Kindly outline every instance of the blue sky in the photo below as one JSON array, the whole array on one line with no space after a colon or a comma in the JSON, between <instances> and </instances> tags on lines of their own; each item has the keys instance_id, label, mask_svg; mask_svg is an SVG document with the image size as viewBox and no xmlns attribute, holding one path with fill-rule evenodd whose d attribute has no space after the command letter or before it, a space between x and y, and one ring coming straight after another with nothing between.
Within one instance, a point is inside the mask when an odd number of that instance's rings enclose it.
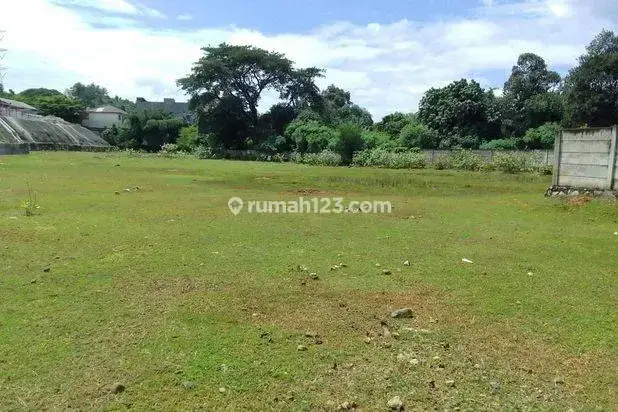
<instances>
[{"instance_id":1,"label":"blue sky","mask_svg":"<svg viewBox=\"0 0 618 412\"><path fill-rule=\"evenodd\" d=\"M174 81L186 74L201 54L200 47L221 42L252 45L286 54L298 67L315 66L326 69L326 78L320 81L321 88L333 83L350 91L354 101L369 109L376 120L392 111L415 111L424 92L431 87L440 87L460 78L474 78L484 86L500 89L521 52L533 52L542 56L551 68L565 74L594 36L604 28L617 31L618 25L618 3L614 0L380 0L315 0L311 1L255 0L196 1L188 0L22 0L4 3L0 19L0 29L6 32L1 47L9 49L3 63L6 68L4 86L18 91L31 87L50 87L64 90L75 82L94 82L108 88L111 94L133 99L139 96L152 100L169 97L186 100ZM275 94L266 94L259 108L265 109L276 101Z\"/></svg>"}]
</instances>

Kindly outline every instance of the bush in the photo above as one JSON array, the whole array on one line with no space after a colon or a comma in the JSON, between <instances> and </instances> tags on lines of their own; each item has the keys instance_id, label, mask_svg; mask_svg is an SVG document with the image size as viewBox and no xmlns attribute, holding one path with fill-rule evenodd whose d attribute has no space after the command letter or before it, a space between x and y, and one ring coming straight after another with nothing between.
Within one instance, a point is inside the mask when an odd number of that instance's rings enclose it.
<instances>
[{"instance_id":1,"label":"bush","mask_svg":"<svg viewBox=\"0 0 618 412\"><path fill-rule=\"evenodd\" d=\"M341 156L341 161L345 164L350 164L353 158L354 153L363 149L364 142L361 135L363 130L359 126L352 124L343 124L338 127L337 132L337 137L331 143L332 148Z\"/></svg>"},{"instance_id":2,"label":"bush","mask_svg":"<svg viewBox=\"0 0 618 412\"><path fill-rule=\"evenodd\" d=\"M515 139L509 138L511 139L498 139L482 143L480 147L481 150L517 150L519 146L518 141Z\"/></svg>"},{"instance_id":3,"label":"bush","mask_svg":"<svg viewBox=\"0 0 618 412\"><path fill-rule=\"evenodd\" d=\"M337 134L335 130L317 121L313 120L306 121L298 119L292 122L286 129L285 136L295 142L297 150L302 153L318 153L328 148L337 138Z\"/></svg>"},{"instance_id":4,"label":"bush","mask_svg":"<svg viewBox=\"0 0 618 412\"><path fill-rule=\"evenodd\" d=\"M469 150L456 150L451 153L451 161L454 168L459 170L472 171L478 171L482 169L485 162L482 156L476 154Z\"/></svg>"},{"instance_id":5,"label":"bush","mask_svg":"<svg viewBox=\"0 0 618 412\"><path fill-rule=\"evenodd\" d=\"M193 154L199 159L214 159L218 157L215 153L211 147L200 145L195 148Z\"/></svg>"},{"instance_id":6,"label":"bush","mask_svg":"<svg viewBox=\"0 0 618 412\"><path fill-rule=\"evenodd\" d=\"M302 162L310 165L321 166L337 166L342 163L342 159L339 154L329 150L324 150L319 153L308 153L302 156Z\"/></svg>"},{"instance_id":7,"label":"bush","mask_svg":"<svg viewBox=\"0 0 618 412\"><path fill-rule=\"evenodd\" d=\"M432 149L436 148L439 143L439 135L434 131L421 124L415 123L417 124L410 124L404 127L401 131L398 138L399 144L403 147L411 148Z\"/></svg>"},{"instance_id":8,"label":"bush","mask_svg":"<svg viewBox=\"0 0 618 412\"><path fill-rule=\"evenodd\" d=\"M180 129L179 136L176 143L179 150L187 152L193 152L199 145L200 141L198 133L198 129L196 125L186 126Z\"/></svg>"},{"instance_id":9,"label":"bush","mask_svg":"<svg viewBox=\"0 0 618 412\"><path fill-rule=\"evenodd\" d=\"M520 173L526 171L526 166L527 164L525 154L517 153L495 153L493 160L493 164L497 170L507 173L513 174Z\"/></svg>"},{"instance_id":10,"label":"bush","mask_svg":"<svg viewBox=\"0 0 618 412\"><path fill-rule=\"evenodd\" d=\"M561 127L556 123L547 123L536 128L532 128L527 130L522 140L528 149L549 149L553 148L556 137Z\"/></svg>"},{"instance_id":11,"label":"bush","mask_svg":"<svg viewBox=\"0 0 618 412\"><path fill-rule=\"evenodd\" d=\"M453 161L453 157L449 154L450 155L445 155L439 156L435 159L433 163L433 167L437 170L443 170L452 169L454 168Z\"/></svg>"},{"instance_id":12,"label":"bush","mask_svg":"<svg viewBox=\"0 0 618 412\"><path fill-rule=\"evenodd\" d=\"M160 153L164 154L168 154L175 153L179 151L179 148L177 144L169 143L165 143L161 148Z\"/></svg>"},{"instance_id":13,"label":"bush","mask_svg":"<svg viewBox=\"0 0 618 412\"><path fill-rule=\"evenodd\" d=\"M420 169L426 167L426 161L423 154L415 152L406 152L398 153L378 148L379 149L366 150L356 153L353 159L353 164L358 166L373 167L400 169Z\"/></svg>"},{"instance_id":14,"label":"bush","mask_svg":"<svg viewBox=\"0 0 618 412\"><path fill-rule=\"evenodd\" d=\"M364 130L361 134L361 137L363 141L363 145L365 149L384 148L390 148L395 147L396 141L392 139L390 135L385 132L368 130Z\"/></svg>"}]
</instances>

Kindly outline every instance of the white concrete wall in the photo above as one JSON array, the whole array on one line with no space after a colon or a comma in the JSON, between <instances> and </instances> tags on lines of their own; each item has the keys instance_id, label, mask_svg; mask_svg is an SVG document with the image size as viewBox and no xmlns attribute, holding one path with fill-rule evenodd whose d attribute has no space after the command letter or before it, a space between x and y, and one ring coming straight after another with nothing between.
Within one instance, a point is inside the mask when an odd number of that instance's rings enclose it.
<instances>
[{"instance_id":1,"label":"white concrete wall","mask_svg":"<svg viewBox=\"0 0 618 412\"><path fill-rule=\"evenodd\" d=\"M119 128L125 115L114 113L100 113L92 112L88 113L88 117L82 121L82 126L92 129L104 129L110 127L114 125Z\"/></svg>"},{"instance_id":2,"label":"white concrete wall","mask_svg":"<svg viewBox=\"0 0 618 412\"><path fill-rule=\"evenodd\" d=\"M555 148L555 164L554 185L612 190L618 175L616 168L616 137L617 127L611 128L595 128L564 130L557 137Z\"/></svg>"}]
</instances>

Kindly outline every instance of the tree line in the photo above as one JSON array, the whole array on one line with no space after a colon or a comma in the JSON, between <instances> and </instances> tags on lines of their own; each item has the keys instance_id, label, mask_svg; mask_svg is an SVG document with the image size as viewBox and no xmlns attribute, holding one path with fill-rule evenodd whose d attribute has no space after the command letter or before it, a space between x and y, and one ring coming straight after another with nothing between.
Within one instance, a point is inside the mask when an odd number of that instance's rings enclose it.
<instances>
[{"instance_id":1,"label":"tree line","mask_svg":"<svg viewBox=\"0 0 618 412\"><path fill-rule=\"evenodd\" d=\"M223 44L203 48L203 55L192 67L188 75L178 80L179 87L190 96L190 105L197 115L195 124L188 125L162 111L136 111L132 103L119 97L110 97L106 89L97 85L77 83L63 93L48 89L30 89L17 94L10 91L3 96L24 101L40 109L42 114L52 114L77 123L84 108L110 104L130 112L121 127L105 131L103 135L111 143L120 147L157 151L166 143L176 144L179 149L189 152L203 146L211 149L254 150L266 153L317 153L327 150L339 153L344 161L349 161L356 151L377 149L397 152L414 149L536 149L551 148L559 127L606 126L618 123L618 37L613 32L604 30L594 38L578 61L564 78L548 68L542 57L532 53L521 53L499 96L494 89L485 89L473 79L460 79L440 88L431 88L423 95L416 113L395 112L374 123L370 113L352 101L350 93L334 85L320 91L315 81L324 75L324 70L314 67L297 69L285 55L254 47ZM261 114L258 109L264 93L277 94L280 101Z\"/></svg>"}]
</instances>

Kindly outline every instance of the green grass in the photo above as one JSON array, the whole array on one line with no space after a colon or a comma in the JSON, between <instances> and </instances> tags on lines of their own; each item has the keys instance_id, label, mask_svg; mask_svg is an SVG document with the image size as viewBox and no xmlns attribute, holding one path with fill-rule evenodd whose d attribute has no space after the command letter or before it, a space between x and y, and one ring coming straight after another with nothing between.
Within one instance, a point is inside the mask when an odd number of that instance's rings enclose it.
<instances>
[{"instance_id":1,"label":"green grass","mask_svg":"<svg viewBox=\"0 0 618 412\"><path fill-rule=\"evenodd\" d=\"M543 198L551 178L529 175L423 170L416 171L311 167L292 164L129 157L120 154L44 153L0 158L0 410L81 409L333 410L344 401L355 402L364 410L384 410L390 397L400 396L409 410L443 409L480 410L512 409L581 410L617 408L618 320L618 235L618 208L615 202L594 201L580 206ZM349 200L391 200L394 207L391 215L230 215L226 201L234 195L247 199L295 199L301 196L341 196ZM34 189L39 207L34 216L26 216L20 205ZM415 319L390 320L390 310L411 306ZM397 360L399 354L409 354L422 362L417 367ZM317 282L296 268L301 264L320 274ZM123 394L110 393L115 382L127 386ZM341 261L349 266L333 272L328 269ZM321 345L304 333L319 333ZM309 348L298 352L299 343Z\"/></svg>"}]
</instances>

